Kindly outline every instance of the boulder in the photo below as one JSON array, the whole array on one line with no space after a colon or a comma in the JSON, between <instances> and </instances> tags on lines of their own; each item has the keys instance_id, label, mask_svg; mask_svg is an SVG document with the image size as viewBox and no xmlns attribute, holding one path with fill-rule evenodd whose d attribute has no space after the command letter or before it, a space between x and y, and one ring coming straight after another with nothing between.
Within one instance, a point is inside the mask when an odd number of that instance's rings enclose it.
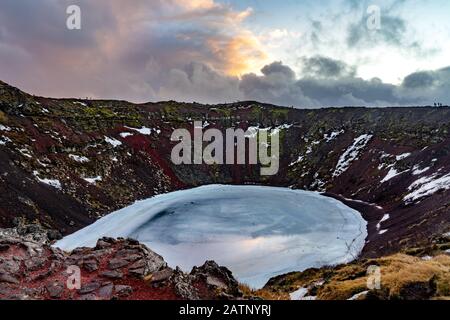
<instances>
[{"instance_id":1,"label":"boulder","mask_svg":"<svg viewBox=\"0 0 450 320\"><path fill-rule=\"evenodd\" d=\"M117 296L122 297L127 297L132 294L133 290L134 289L130 286L126 285L115 285L114 287L114 291Z\"/></svg>"},{"instance_id":2,"label":"boulder","mask_svg":"<svg viewBox=\"0 0 450 320\"><path fill-rule=\"evenodd\" d=\"M208 261L200 267L194 267L190 274L195 277L200 278L205 280L207 285L222 292L229 294L233 296L242 296L242 293L239 288L239 284L233 276L231 271L225 267L219 266L216 262L212 261Z\"/></svg>"},{"instance_id":3,"label":"boulder","mask_svg":"<svg viewBox=\"0 0 450 320\"><path fill-rule=\"evenodd\" d=\"M49 294L50 298L55 299L60 299L64 291L64 284L63 284L59 282L51 282L46 285L46 288Z\"/></svg>"},{"instance_id":4,"label":"boulder","mask_svg":"<svg viewBox=\"0 0 450 320\"><path fill-rule=\"evenodd\" d=\"M184 273L177 267L170 278L170 282L174 285L175 292L180 298L188 300L199 300L198 290L193 286L193 277L189 275Z\"/></svg>"}]
</instances>

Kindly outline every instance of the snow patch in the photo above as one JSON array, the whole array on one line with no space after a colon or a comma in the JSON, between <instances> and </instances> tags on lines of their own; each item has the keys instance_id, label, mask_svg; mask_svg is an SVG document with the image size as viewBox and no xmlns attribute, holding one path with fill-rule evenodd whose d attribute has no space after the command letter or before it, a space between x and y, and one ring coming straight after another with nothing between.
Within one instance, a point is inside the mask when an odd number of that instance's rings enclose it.
<instances>
[{"instance_id":1,"label":"snow patch","mask_svg":"<svg viewBox=\"0 0 450 320\"><path fill-rule=\"evenodd\" d=\"M381 183L384 183L388 181L397 176L407 172L408 171L398 172L395 168L391 167L390 170L386 176L381 181Z\"/></svg>"},{"instance_id":2,"label":"snow patch","mask_svg":"<svg viewBox=\"0 0 450 320\"><path fill-rule=\"evenodd\" d=\"M27 149L23 148L22 149L18 149L19 152L24 156L28 158L32 158L31 151Z\"/></svg>"},{"instance_id":3,"label":"snow patch","mask_svg":"<svg viewBox=\"0 0 450 320\"><path fill-rule=\"evenodd\" d=\"M413 167L413 171L412 174L415 175L420 175L426 172L431 169L431 167L427 167L422 169L420 169L419 165L417 165Z\"/></svg>"},{"instance_id":4,"label":"snow patch","mask_svg":"<svg viewBox=\"0 0 450 320\"><path fill-rule=\"evenodd\" d=\"M324 138L327 143L332 141L333 140L334 140L340 135L344 133L345 132L343 129L339 131L335 131L329 134L325 134L324 137Z\"/></svg>"},{"instance_id":5,"label":"snow patch","mask_svg":"<svg viewBox=\"0 0 450 320\"><path fill-rule=\"evenodd\" d=\"M256 126L250 126L248 127L246 132L245 133L245 137L250 138L254 138L258 135L259 131L271 131L268 136L271 136L277 134L282 130L285 130L290 128L294 125L292 124L285 124L272 128L273 127L261 128L260 125Z\"/></svg>"},{"instance_id":6,"label":"snow patch","mask_svg":"<svg viewBox=\"0 0 450 320\"><path fill-rule=\"evenodd\" d=\"M313 301L317 299L317 296L306 296L302 298L299 300L308 301Z\"/></svg>"},{"instance_id":7,"label":"snow patch","mask_svg":"<svg viewBox=\"0 0 450 320\"><path fill-rule=\"evenodd\" d=\"M69 158L70 158L75 161L81 163L85 163L90 161L87 157L75 155L73 154L69 154Z\"/></svg>"},{"instance_id":8,"label":"snow patch","mask_svg":"<svg viewBox=\"0 0 450 320\"><path fill-rule=\"evenodd\" d=\"M297 160L293 161L289 166L290 167L302 162L303 162L304 158L304 156L302 155L300 155Z\"/></svg>"},{"instance_id":9,"label":"snow patch","mask_svg":"<svg viewBox=\"0 0 450 320\"><path fill-rule=\"evenodd\" d=\"M149 128L144 126L140 128L136 128L130 127L125 126L125 128L135 131L143 135L151 135L151 133L153 129Z\"/></svg>"},{"instance_id":10,"label":"snow patch","mask_svg":"<svg viewBox=\"0 0 450 320\"><path fill-rule=\"evenodd\" d=\"M6 143L11 142L12 142L12 140L5 136L2 136L0 139L0 145L6 145Z\"/></svg>"},{"instance_id":11,"label":"snow patch","mask_svg":"<svg viewBox=\"0 0 450 320\"><path fill-rule=\"evenodd\" d=\"M91 184L95 185L97 182L102 181L102 177L100 176L96 176L98 177L86 178L88 177L83 178L84 180L90 184Z\"/></svg>"},{"instance_id":12,"label":"snow patch","mask_svg":"<svg viewBox=\"0 0 450 320\"><path fill-rule=\"evenodd\" d=\"M59 190L63 189L62 188L61 182L59 180L55 179L41 179L39 176L37 171L34 171L33 174L37 179L40 182L46 184L55 188Z\"/></svg>"},{"instance_id":13,"label":"snow patch","mask_svg":"<svg viewBox=\"0 0 450 320\"><path fill-rule=\"evenodd\" d=\"M289 129L294 125L290 124L285 124L278 126L273 129L272 130L270 134L270 136L272 136L280 133L280 131Z\"/></svg>"},{"instance_id":14,"label":"snow patch","mask_svg":"<svg viewBox=\"0 0 450 320\"><path fill-rule=\"evenodd\" d=\"M300 300L305 297L308 292L308 289L306 288L299 288L299 289L289 294L291 300Z\"/></svg>"},{"instance_id":15,"label":"snow patch","mask_svg":"<svg viewBox=\"0 0 450 320\"><path fill-rule=\"evenodd\" d=\"M404 197L405 203L410 203L429 196L441 190L450 190L450 174L447 174L438 178L437 179L437 174L433 174L433 175L421 178L417 180L408 187L408 190L411 191L408 195Z\"/></svg>"},{"instance_id":16,"label":"snow patch","mask_svg":"<svg viewBox=\"0 0 450 320\"><path fill-rule=\"evenodd\" d=\"M306 154L311 154L313 151L313 147L320 144L320 141L312 141L310 145L307 147Z\"/></svg>"},{"instance_id":17,"label":"snow patch","mask_svg":"<svg viewBox=\"0 0 450 320\"><path fill-rule=\"evenodd\" d=\"M122 142L116 139L105 136L104 140L115 148L123 144L122 143Z\"/></svg>"},{"instance_id":18,"label":"snow patch","mask_svg":"<svg viewBox=\"0 0 450 320\"><path fill-rule=\"evenodd\" d=\"M7 126L0 124L0 131L11 131L11 128Z\"/></svg>"},{"instance_id":19,"label":"snow patch","mask_svg":"<svg viewBox=\"0 0 450 320\"><path fill-rule=\"evenodd\" d=\"M389 218L390 220L390 216L389 214L385 214L379 222L376 227L377 227L377 230L380 230L381 228L381 223L388 220Z\"/></svg>"},{"instance_id":20,"label":"snow patch","mask_svg":"<svg viewBox=\"0 0 450 320\"><path fill-rule=\"evenodd\" d=\"M406 153L396 156L396 160L399 161L403 160L404 159L409 157L410 155L411 157L411 153Z\"/></svg>"},{"instance_id":21,"label":"snow patch","mask_svg":"<svg viewBox=\"0 0 450 320\"><path fill-rule=\"evenodd\" d=\"M346 300L358 300L359 298L364 296L368 294L370 292L368 291L364 291L362 292L361 292L357 294L355 294L355 295L348 299Z\"/></svg>"},{"instance_id":22,"label":"snow patch","mask_svg":"<svg viewBox=\"0 0 450 320\"><path fill-rule=\"evenodd\" d=\"M130 137L128 136L133 136L133 134L128 132L123 132L119 134L121 135L120 136L123 138Z\"/></svg>"},{"instance_id":23,"label":"snow patch","mask_svg":"<svg viewBox=\"0 0 450 320\"><path fill-rule=\"evenodd\" d=\"M388 153L387 153L384 151L382 151L380 156L380 160L383 160L387 158L392 157L392 155Z\"/></svg>"},{"instance_id":24,"label":"snow patch","mask_svg":"<svg viewBox=\"0 0 450 320\"><path fill-rule=\"evenodd\" d=\"M343 153L338 162L335 170L333 174L333 178L339 176L347 170L350 166L353 161L357 160L361 152L367 145L374 135L364 134L355 139L352 145Z\"/></svg>"}]
</instances>

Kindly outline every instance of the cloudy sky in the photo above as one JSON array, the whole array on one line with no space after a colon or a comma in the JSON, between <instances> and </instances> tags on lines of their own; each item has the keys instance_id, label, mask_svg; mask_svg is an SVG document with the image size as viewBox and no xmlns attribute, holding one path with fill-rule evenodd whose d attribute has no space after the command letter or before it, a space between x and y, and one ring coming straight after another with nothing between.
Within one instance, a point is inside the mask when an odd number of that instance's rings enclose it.
<instances>
[{"instance_id":1,"label":"cloudy sky","mask_svg":"<svg viewBox=\"0 0 450 320\"><path fill-rule=\"evenodd\" d=\"M283 0L94 0L0 0L0 79L33 94L57 97L79 97L124 99L136 102L167 100L195 101L211 103L253 100L297 107L415 105L432 104L436 102L450 104L450 0ZM74 4L81 8L81 30L68 30L66 8ZM376 13L367 9L372 6L380 8L379 29L372 28Z\"/></svg>"}]
</instances>

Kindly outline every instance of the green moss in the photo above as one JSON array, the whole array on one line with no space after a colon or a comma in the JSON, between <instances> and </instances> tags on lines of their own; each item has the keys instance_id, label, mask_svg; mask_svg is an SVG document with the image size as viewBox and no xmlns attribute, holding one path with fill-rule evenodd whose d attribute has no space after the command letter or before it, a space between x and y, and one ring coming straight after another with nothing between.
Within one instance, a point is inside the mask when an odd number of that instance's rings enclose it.
<instances>
[{"instance_id":1,"label":"green moss","mask_svg":"<svg viewBox=\"0 0 450 320\"><path fill-rule=\"evenodd\" d=\"M113 111L106 107L85 107L83 111L84 111L85 115L89 116L90 117L94 117L106 119L111 118L116 118L117 116L117 114L113 112Z\"/></svg>"},{"instance_id":2,"label":"green moss","mask_svg":"<svg viewBox=\"0 0 450 320\"><path fill-rule=\"evenodd\" d=\"M6 114L2 111L0 111L0 123L3 123L4 124L8 122L8 118Z\"/></svg>"},{"instance_id":3,"label":"green moss","mask_svg":"<svg viewBox=\"0 0 450 320\"><path fill-rule=\"evenodd\" d=\"M262 107L258 105L254 105L250 113L250 117L257 121L260 121L262 117L263 111Z\"/></svg>"},{"instance_id":4,"label":"green moss","mask_svg":"<svg viewBox=\"0 0 450 320\"><path fill-rule=\"evenodd\" d=\"M286 121L288 119L288 115L290 110L286 108L275 108L270 110L271 116L274 120L275 119L282 121Z\"/></svg>"},{"instance_id":5,"label":"green moss","mask_svg":"<svg viewBox=\"0 0 450 320\"><path fill-rule=\"evenodd\" d=\"M446 275L444 276L439 277L436 279L436 283L437 291L438 295L443 296L450 296L450 275Z\"/></svg>"}]
</instances>

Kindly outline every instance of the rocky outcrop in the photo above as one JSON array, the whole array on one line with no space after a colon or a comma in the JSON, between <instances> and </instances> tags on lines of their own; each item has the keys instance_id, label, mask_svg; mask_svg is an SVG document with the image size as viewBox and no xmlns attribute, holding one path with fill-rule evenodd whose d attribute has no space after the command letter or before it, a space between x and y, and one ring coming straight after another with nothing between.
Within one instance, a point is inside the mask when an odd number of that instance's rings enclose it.
<instances>
[{"instance_id":1,"label":"rocky outcrop","mask_svg":"<svg viewBox=\"0 0 450 320\"><path fill-rule=\"evenodd\" d=\"M16 225L12 228L6 229L0 229L0 238L20 238L24 240L33 242L41 244L50 244L52 241L61 239L63 237L59 231L45 228L39 224L28 224L24 221L20 219L14 219L13 225Z\"/></svg>"},{"instance_id":2,"label":"rocky outcrop","mask_svg":"<svg viewBox=\"0 0 450 320\"><path fill-rule=\"evenodd\" d=\"M65 299L88 300L135 299L234 299L241 297L236 281L226 269L210 262L188 274L179 269L171 270L163 258L135 240L104 238L99 240L95 248L79 248L67 253L51 246L45 241L36 241L35 237L41 240L40 233L20 235L14 230L0 230L0 299Z\"/></svg>"},{"instance_id":3,"label":"rocky outcrop","mask_svg":"<svg viewBox=\"0 0 450 320\"><path fill-rule=\"evenodd\" d=\"M218 293L220 293L220 296L224 298L229 298L238 297L242 295L239 288L239 284L233 276L231 271L225 267L219 266L216 262L212 261L206 261L205 264L199 267L194 267L190 275L206 283L208 287L214 290Z\"/></svg>"}]
</instances>

